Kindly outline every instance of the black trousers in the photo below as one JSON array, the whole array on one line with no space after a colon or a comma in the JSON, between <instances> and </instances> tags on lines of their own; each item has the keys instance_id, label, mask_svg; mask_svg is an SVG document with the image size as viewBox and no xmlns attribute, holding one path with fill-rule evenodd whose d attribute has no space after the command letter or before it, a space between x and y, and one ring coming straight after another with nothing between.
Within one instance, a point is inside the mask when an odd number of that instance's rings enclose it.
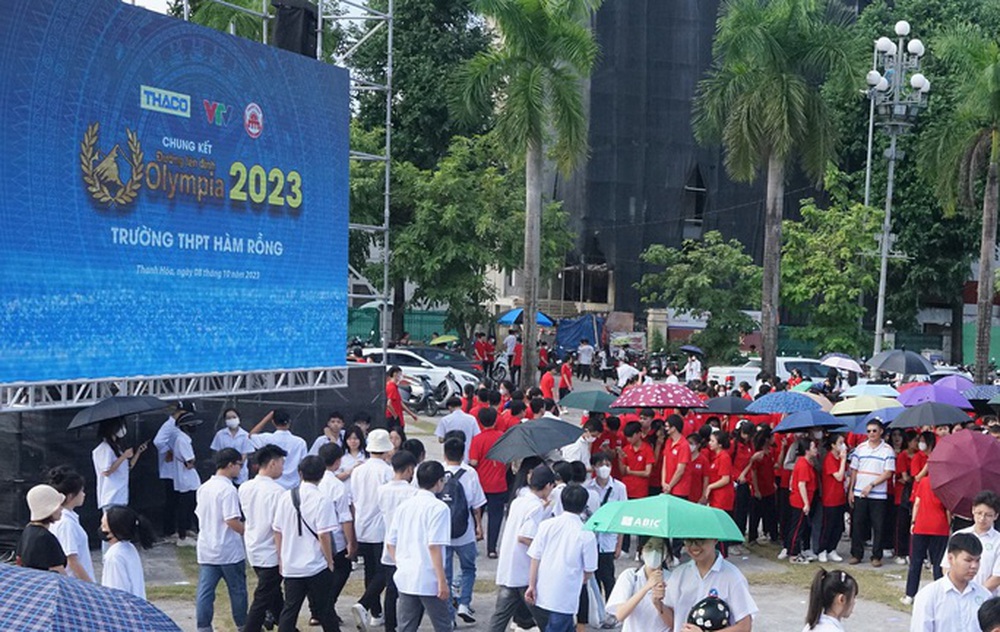
<instances>
[{"instance_id":1,"label":"black trousers","mask_svg":"<svg viewBox=\"0 0 1000 632\"><path fill-rule=\"evenodd\" d=\"M615 561L613 552L598 553L598 565L594 575L605 596L606 601L609 597L616 581L615 574Z\"/></svg>"},{"instance_id":2,"label":"black trousers","mask_svg":"<svg viewBox=\"0 0 1000 632\"><path fill-rule=\"evenodd\" d=\"M780 535L783 542L787 542L788 538L788 534L792 527L790 525L791 517L789 500L790 492L787 487L779 487L776 493L776 508L779 524Z\"/></svg>"},{"instance_id":3,"label":"black trousers","mask_svg":"<svg viewBox=\"0 0 1000 632\"><path fill-rule=\"evenodd\" d=\"M748 517L750 513L750 502L751 496L749 483L739 483L736 488L734 512L733 514L735 522L743 535L747 535L747 527Z\"/></svg>"},{"instance_id":4,"label":"black trousers","mask_svg":"<svg viewBox=\"0 0 1000 632\"><path fill-rule=\"evenodd\" d=\"M778 542L778 526L776 510L776 495L772 494L761 498L751 497L750 504L750 517L748 531L748 542L755 542L759 536L759 525L763 525L764 533L774 542Z\"/></svg>"},{"instance_id":5,"label":"black trousers","mask_svg":"<svg viewBox=\"0 0 1000 632\"><path fill-rule=\"evenodd\" d=\"M162 525L162 537L166 537L176 533L177 529L177 514L178 494L174 489L172 479L160 479L164 489L164 509Z\"/></svg>"},{"instance_id":6,"label":"black trousers","mask_svg":"<svg viewBox=\"0 0 1000 632\"><path fill-rule=\"evenodd\" d=\"M932 572L934 580L939 579L944 575L940 564L947 548L949 536L945 535L934 535L912 534L910 556L910 563L907 576L905 595L914 597L918 591L924 560L929 559L932 566Z\"/></svg>"},{"instance_id":7,"label":"black trousers","mask_svg":"<svg viewBox=\"0 0 1000 632\"><path fill-rule=\"evenodd\" d=\"M176 514L177 526L178 537L185 538L192 529L195 522L195 517L196 491L188 492L175 492L177 495L177 510Z\"/></svg>"},{"instance_id":8,"label":"black trousers","mask_svg":"<svg viewBox=\"0 0 1000 632\"><path fill-rule=\"evenodd\" d=\"M844 531L844 515L847 509L846 505L832 507L824 506L823 509L819 552L835 552Z\"/></svg>"},{"instance_id":9,"label":"black trousers","mask_svg":"<svg viewBox=\"0 0 1000 632\"><path fill-rule=\"evenodd\" d=\"M381 595L386 587L386 579L385 568L381 562L383 543L370 543L360 542L357 549L364 562L364 580L365 590L358 602L365 607L373 617L381 617L383 613Z\"/></svg>"},{"instance_id":10,"label":"black trousers","mask_svg":"<svg viewBox=\"0 0 1000 632\"><path fill-rule=\"evenodd\" d=\"M398 623L397 605L399 598L398 590L393 579L396 569L396 565L384 565L386 581L386 586L384 610L384 623L386 632L396 632Z\"/></svg>"},{"instance_id":11,"label":"black trousers","mask_svg":"<svg viewBox=\"0 0 1000 632\"><path fill-rule=\"evenodd\" d=\"M279 621L279 632L296 632L296 624L303 602L307 596L316 609L315 615L319 619L323 632L336 632L340 631L331 597L333 585L333 573L328 569L324 569L315 575L305 578L285 578L285 601Z\"/></svg>"},{"instance_id":12,"label":"black trousers","mask_svg":"<svg viewBox=\"0 0 1000 632\"><path fill-rule=\"evenodd\" d=\"M333 577L330 602L335 610L336 603L351 574L352 566L351 562L346 556L346 548L335 554L333 560L334 562ZM312 618L319 619L316 605L310 600L309 604Z\"/></svg>"},{"instance_id":13,"label":"black trousers","mask_svg":"<svg viewBox=\"0 0 1000 632\"><path fill-rule=\"evenodd\" d=\"M798 555L804 550L810 547L811 525L810 514L805 514L802 509L791 507L791 524L788 536L785 543L789 557Z\"/></svg>"},{"instance_id":14,"label":"black trousers","mask_svg":"<svg viewBox=\"0 0 1000 632\"><path fill-rule=\"evenodd\" d=\"M261 632L266 613L270 611L275 621L279 621L284 602L281 585L282 580L278 567L255 567L254 570L258 580L244 628L244 632Z\"/></svg>"},{"instance_id":15,"label":"black trousers","mask_svg":"<svg viewBox=\"0 0 1000 632\"><path fill-rule=\"evenodd\" d=\"M508 493L506 492L485 494L487 502L486 508L487 522L487 553L496 553L504 512L505 503Z\"/></svg>"},{"instance_id":16,"label":"black trousers","mask_svg":"<svg viewBox=\"0 0 1000 632\"><path fill-rule=\"evenodd\" d=\"M885 513L887 500L866 498L855 496L852 520L851 547L850 553L853 558L862 559L864 555L864 545L870 532L872 536L871 560L881 560L883 556Z\"/></svg>"}]
</instances>

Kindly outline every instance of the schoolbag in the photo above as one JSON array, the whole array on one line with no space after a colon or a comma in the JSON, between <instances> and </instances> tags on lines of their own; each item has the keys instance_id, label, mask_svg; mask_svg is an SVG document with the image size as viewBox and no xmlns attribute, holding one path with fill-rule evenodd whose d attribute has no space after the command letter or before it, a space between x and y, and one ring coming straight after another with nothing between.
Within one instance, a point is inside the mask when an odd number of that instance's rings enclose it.
<instances>
[{"instance_id":1,"label":"schoolbag","mask_svg":"<svg viewBox=\"0 0 1000 632\"><path fill-rule=\"evenodd\" d=\"M454 473L447 473L444 487L437 497L449 507L451 518L451 538L455 539L464 535L468 530L470 510L464 488L459 480L466 473L463 468Z\"/></svg>"}]
</instances>

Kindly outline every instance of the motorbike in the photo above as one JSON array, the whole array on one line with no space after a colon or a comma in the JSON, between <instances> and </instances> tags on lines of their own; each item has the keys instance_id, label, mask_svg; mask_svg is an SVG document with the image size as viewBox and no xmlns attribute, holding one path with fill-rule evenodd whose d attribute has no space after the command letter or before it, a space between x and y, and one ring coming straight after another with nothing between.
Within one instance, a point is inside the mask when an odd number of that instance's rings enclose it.
<instances>
[{"instance_id":1,"label":"motorbike","mask_svg":"<svg viewBox=\"0 0 1000 632\"><path fill-rule=\"evenodd\" d=\"M432 417L438 414L441 404L435 396L435 390L428 376L424 375L418 375L407 379L399 385L400 394L406 406L415 412L422 413ZM413 383L413 379L420 380L419 385Z\"/></svg>"}]
</instances>

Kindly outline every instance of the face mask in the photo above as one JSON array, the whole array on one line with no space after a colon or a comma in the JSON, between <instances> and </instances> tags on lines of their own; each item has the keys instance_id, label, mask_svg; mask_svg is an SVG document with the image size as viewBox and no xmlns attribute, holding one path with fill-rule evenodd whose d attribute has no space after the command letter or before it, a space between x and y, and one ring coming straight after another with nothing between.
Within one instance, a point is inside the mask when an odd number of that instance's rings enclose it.
<instances>
[{"instance_id":1,"label":"face mask","mask_svg":"<svg viewBox=\"0 0 1000 632\"><path fill-rule=\"evenodd\" d=\"M814 439L815 438L818 439L822 439L823 435L823 431L821 430L815 430L812 435Z\"/></svg>"},{"instance_id":2,"label":"face mask","mask_svg":"<svg viewBox=\"0 0 1000 632\"><path fill-rule=\"evenodd\" d=\"M584 438L585 443L589 443L587 444L593 443L596 439L597 438L593 436L589 436Z\"/></svg>"},{"instance_id":3,"label":"face mask","mask_svg":"<svg viewBox=\"0 0 1000 632\"><path fill-rule=\"evenodd\" d=\"M611 466L599 466L596 471L598 478L603 479L609 479L611 471Z\"/></svg>"},{"instance_id":4,"label":"face mask","mask_svg":"<svg viewBox=\"0 0 1000 632\"><path fill-rule=\"evenodd\" d=\"M99 532L100 538L104 541L110 541L111 538L111 534L106 531L102 530Z\"/></svg>"},{"instance_id":5,"label":"face mask","mask_svg":"<svg viewBox=\"0 0 1000 632\"><path fill-rule=\"evenodd\" d=\"M120 427L115 433L114 437L120 439L125 437L127 433L127 428L124 426Z\"/></svg>"},{"instance_id":6,"label":"face mask","mask_svg":"<svg viewBox=\"0 0 1000 632\"><path fill-rule=\"evenodd\" d=\"M918 449L922 451L926 451L928 447L927 443L922 441L918 443Z\"/></svg>"},{"instance_id":7,"label":"face mask","mask_svg":"<svg viewBox=\"0 0 1000 632\"><path fill-rule=\"evenodd\" d=\"M228 418L225 420L226 426L230 429L237 429L240 425L240 420L237 416L236 418Z\"/></svg>"},{"instance_id":8,"label":"face mask","mask_svg":"<svg viewBox=\"0 0 1000 632\"><path fill-rule=\"evenodd\" d=\"M642 552L642 558L646 567L652 569L657 569L661 568L663 560L663 552L660 550L644 549Z\"/></svg>"}]
</instances>

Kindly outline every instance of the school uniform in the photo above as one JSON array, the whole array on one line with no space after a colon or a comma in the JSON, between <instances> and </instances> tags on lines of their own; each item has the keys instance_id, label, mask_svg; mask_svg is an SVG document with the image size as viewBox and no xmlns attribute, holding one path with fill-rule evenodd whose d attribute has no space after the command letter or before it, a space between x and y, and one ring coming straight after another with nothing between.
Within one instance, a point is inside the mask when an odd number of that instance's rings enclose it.
<instances>
[{"instance_id":1,"label":"school uniform","mask_svg":"<svg viewBox=\"0 0 1000 632\"><path fill-rule=\"evenodd\" d=\"M201 483L196 467L188 468L185 464L196 459L191 437L186 433L181 431L176 434L173 448L175 473L174 478L174 489L178 496L177 501L177 527L178 535L184 537L191 529L195 506L195 494ZM128 465L123 463L123 467Z\"/></svg>"},{"instance_id":2,"label":"school uniform","mask_svg":"<svg viewBox=\"0 0 1000 632\"><path fill-rule=\"evenodd\" d=\"M463 471L459 481L464 491L469 510L467 517L467 528L463 534L451 540L445 552L444 564L446 577L450 587L452 584L454 555L458 557L461 569L460 588L457 598L458 605L471 606L476 573L477 548L476 544L475 523L472 511L486 506L486 498L476 471L467 465L453 465L445 464L446 475L454 476Z\"/></svg>"},{"instance_id":3,"label":"school uniform","mask_svg":"<svg viewBox=\"0 0 1000 632\"><path fill-rule=\"evenodd\" d=\"M138 552L133 544L127 541L119 541L109 546L102 556L102 571L101 584L106 587L119 589L130 593L142 599L146 598L143 567Z\"/></svg>"},{"instance_id":4,"label":"school uniform","mask_svg":"<svg viewBox=\"0 0 1000 632\"><path fill-rule=\"evenodd\" d=\"M930 476L924 476L914 487L914 502L915 512L913 516L911 542L910 561L906 585L906 595L912 597L916 595L919 586L924 560L928 559L932 564L932 573L935 580L942 578L943 572L939 562L945 556L950 533L950 527L947 510L932 489Z\"/></svg>"},{"instance_id":5,"label":"school uniform","mask_svg":"<svg viewBox=\"0 0 1000 632\"><path fill-rule=\"evenodd\" d=\"M277 481L286 489L291 489L299 484L298 465L307 453L307 448L305 440L293 434L288 429L278 429L271 433L265 433L250 435L251 444L255 450L259 449L268 444L276 445L284 450L288 454L285 458L282 475Z\"/></svg>"},{"instance_id":6,"label":"school uniform","mask_svg":"<svg viewBox=\"0 0 1000 632\"><path fill-rule=\"evenodd\" d=\"M365 591L358 602L374 617L381 617L383 612L380 596L386 585L385 570L381 563L385 533L385 525L383 517L378 507L378 489L393 478L394 474L391 465L380 458L371 458L356 467L351 474L351 492L354 500L355 512L355 526L358 543L358 553L364 560L364 579Z\"/></svg>"},{"instance_id":7,"label":"school uniform","mask_svg":"<svg viewBox=\"0 0 1000 632\"><path fill-rule=\"evenodd\" d=\"M199 566L196 603L196 618L198 631L211 631L214 611L215 590L220 580L224 580L229 594L234 622L239 629L244 626L248 607L245 568L246 555L242 537L228 525L226 521L241 520L242 514L237 491L232 479L216 474L199 487L196 493L196 515L199 521L199 532L197 538L197 559Z\"/></svg>"},{"instance_id":8,"label":"school uniform","mask_svg":"<svg viewBox=\"0 0 1000 632\"><path fill-rule=\"evenodd\" d=\"M955 533L971 533L979 539L983 546L983 552L980 559L980 568L973 580L983 585L992 576L1000 576L1000 532L993 528L982 534L976 532L974 526L955 531ZM940 563L941 568L945 573L950 567L946 552L942 557ZM995 590L992 594L997 595L1000 590Z\"/></svg>"},{"instance_id":9,"label":"school uniform","mask_svg":"<svg viewBox=\"0 0 1000 632\"><path fill-rule=\"evenodd\" d=\"M395 519L398 507L406 500L413 497L420 488L406 481L393 479L380 487L378 491L378 506L386 526L387 534ZM398 623L397 611L398 589L394 581L395 562L384 547L381 560L385 570L386 578L386 589L384 611L385 627L388 632L392 632L396 630Z\"/></svg>"},{"instance_id":10,"label":"school uniform","mask_svg":"<svg viewBox=\"0 0 1000 632\"><path fill-rule=\"evenodd\" d=\"M564 513L540 524L537 534L528 550L528 557L539 562L537 575L535 604L537 613L536 622L540 618L545 620L544 628L541 620L538 625L548 632L570 632L575 629L574 617L578 610L581 590L586 573L593 573L597 568L597 551L595 533L583 529L583 522L578 514Z\"/></svg>"},{"instance_id":11,"label":"school uniform","mask_svg":"<svg viewBox=\"0 0 1000 632\"><path fill-rule=\"evenodd\" d=\"M350 510L350 498L345 484L337 478L334 472L327 470L318 486L320 490L328 499L333 506L336 514L336 523L331 533L333 557L334 563L332 593L331 600L335 604L348 580L352 569L352 563L347 557L347 542L343 527L344 523L353 523L353 517Z\"/></svg>"},{"instance_id":12,"label":"school uniform","mask_svg":"<svg viewBox=\"0 0 1000 632\"><path fill-rule=\"evenodd\" d=\"M952 582L949 576L946 575L920 590L915 597L912 611L910 628L910 632L980 632L978 621L978 610L982 603L991 597L990 593L976 581L970 581L964 590L959 590Z\"/></svg>"},{"instance_id":13,"label":"school uniform","mask_svg":"<svg viewBox=\"0 0 1000 632\"><path fill-rule=\"evenodd\" d=\"M281 585L282 578L279 572L278 555L272 524L279 500L286 490L273 478L259 474L239 487L238 495L245 518L244 543L248 562L253 568L258 580L243 632L260 632L264 622L266 612L270 611L275 621L279 618L284 602Z\"/></svg>"},{"instance_id":14,"label":"school uniform","mask_svg":"<svg viewBox=\"0 0 1000 632\"><path fill-rule=\"evenodd\" d=\"M92 460L95 471L97 494L97 507L103 510L112 505L127 505L129 500L129 463L127 459L123 461L115 471L108 475L104 474L118 458L110 444L106 440L102 442L92 450Z\"/></svg>"},{"instance_id":15,"label":"school uniform","mask_svg":"<svg viewBox=\"0 0 1000 632\"><path fill-rule=\"evenodd\" d=\"M79 516L71 509L63 508L62 517L51 526L51 531L58 541L66 557L77 555L78 562L86 572L91 581L97 581L90 552L88 536L85 530L81 527ZM72 577L77 577L72 568L67 565L67 574Z\"/></svg>"},{"instance_id":16,"label":"school uniform","mask_svg":"<svg viewBox=\"0 0 1000 632\"><path fill-rule=\"evenodd\" d=\"M176 515L178 496L174 488L175 469L171 453L178 430L174 417L170 415L160 427L154 437L153 442L158 454L158 472L164 491L165 501L163 514L162 533L164 537L174 534L176 530Z\"/></svg>"},{"instance_id":17,"label":"school uniform","mask_svg":"<svg viewBox=\"0 0 1000 632\"><path fill-rule=\"evenodd\" d=\"M495 582L498 588L495 610L488 629L492 632L504 632L513 617L519 627L527 629L534 626L532 615L524 599L524 594L529 582L530 562L528 555L528 546L518 538L534 539L539 526L545 517L545 508L542 500L526 488L522 488L523 493L513 500L510 505L500 541Z\"/></svg>"},{"instance_id":18,"label":"school uniform","mask_svg":"<svg viewBox=\"0 0 1000 632\"><path fill-rule=\"evenodd\" d=\"M694 561L690 560L676 568L667 581L664 603L673 610L673 632L680 632L687 621L687 615L697 602L713 593L729 605L733 621L737 622L748 616L753 616L758 613L758 609L750 593L747 581L738 568L717 554L716 560L703 578Z\"/></svg>"},{"instance_id":19,"label":"school uniform","mask_svg":"<svg viewBox=\"0 0 1000 632\"><path fill-rule=\"evenodd\" d=\"M615 552L618 541L618 534L612 533L596 533L598 556L598 564L595 576L606 597L609 597L615 585ZM590 499L588 505L591 515L598 509L609 502L623 501L627 499L627 494L624 484L611 477L603 487L595 476L587 480L583 486L588 492Z\"/></svg>"},{"instance_id":20,"label":"school uniform","mask_svg":"<svg viewBox=\"0 0 1000 632\"><path fill-rule=\"evenodd\" d=\"M228 428L223 428L218 431L214 437L210 445L211 450L217 452L227 448L232 448L236 450L245 458L239 475L235 480L236 486L241 485L249 479L246 455L256 451L250 439L250 436L246 430L238 427L235 437Z\"/></svg>"},{"instance_id":21,"label":"school uniform","mask_svg":"<svg viewBox=\"0 0 1000 632\"><path fill-rule=\"evenodd\" d=\"M649 592L636 606L622 623L621 632L670 632L670 628L664 623L654 602L652 592ZM612 616L616 616L617 609L633 597L645 584L647 580L644 570L644 565L637 568L629 568L620 574L606 603L606 613ZM665 582L669 576L669 572L663 570Z\"/></svg>"}]
</instances>

